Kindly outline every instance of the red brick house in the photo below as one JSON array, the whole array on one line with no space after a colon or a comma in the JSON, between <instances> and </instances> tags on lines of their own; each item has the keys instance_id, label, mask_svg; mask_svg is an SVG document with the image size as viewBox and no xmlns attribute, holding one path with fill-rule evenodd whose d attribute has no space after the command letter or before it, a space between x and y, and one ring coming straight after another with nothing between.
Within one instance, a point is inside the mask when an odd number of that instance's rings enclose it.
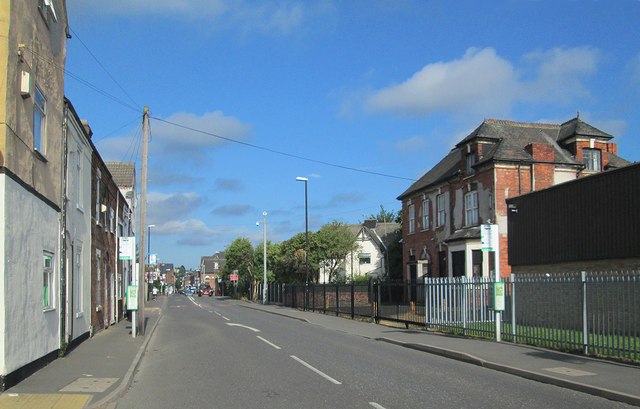
<instances>
[{"instance_id":1,"label":"red brick house","mask_svg":"<svg viewBox=\"0 0 640 409\"><path fill-rule=\"evenodd\" d=\"M498 224L500 241L500 274L507 277L511 271L508 261L507 240L507 199L591 174L628 165L627 161L617 157L617 145L611 142L612 136L582 121L579 116L561 124L526 123L492 119L485 119L482 124L456 145L449 154L398 197L402 202L402 223L404 280L414 281L423 276L440 277L463 276L490 276L494 267L493 253L482 253L480 240L480 225L490 222Z\"/></svg>"}]
</instances>

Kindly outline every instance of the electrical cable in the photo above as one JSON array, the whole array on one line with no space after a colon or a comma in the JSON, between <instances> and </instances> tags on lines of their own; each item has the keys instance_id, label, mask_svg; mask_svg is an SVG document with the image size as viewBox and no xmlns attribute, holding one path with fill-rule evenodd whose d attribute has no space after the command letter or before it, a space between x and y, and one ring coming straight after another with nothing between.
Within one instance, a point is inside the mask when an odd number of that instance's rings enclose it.
<instances>
[{"instance_id":1,"label":"electrical cable","mask_svg":"<svg viewBox=\"0 0 640 409\"><path fill-rule=\"evenodd\" d=\"M184 125L151 116L149 118L180 128L210 136L230 142L276 154L323 165L361 173L384 177L410 181L415 181L415 179L365 170L338 164L328 162L310 158L257 145L208 132Z\"/></svg>"}]
</instances>

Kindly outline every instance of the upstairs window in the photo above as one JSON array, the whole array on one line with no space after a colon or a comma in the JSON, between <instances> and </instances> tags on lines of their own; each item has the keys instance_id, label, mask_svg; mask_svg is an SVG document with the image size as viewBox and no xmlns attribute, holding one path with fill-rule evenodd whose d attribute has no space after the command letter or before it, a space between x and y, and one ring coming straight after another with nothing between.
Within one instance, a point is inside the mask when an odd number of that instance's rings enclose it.
<instances>
[{"instance_id":1,"label":"upstairs window","mask_svg":"<svg viewBox=\"0 0 640 409\"><path fill-rule=\"evenodd\" d=\"M97 170L96 174L96 178L95 182L96 186L95 194L96 192L95 203L95 214L96 224L100 224L101 201L101 186L100 188L101 182L101 174L100 170Z\"/></svg>"},{"instance_id":2,"label":"upstairs window","mask_svg":"<svg viewBox=\"0 0 640 409\"><path fill-rule=\"evenodd\" d=\"M469 226L478 225L478 198L477 191L472 191L465 194L465 215L466 225Z\"/></svg>"},{"instance_id":3,"label":"upstairs window","mask_svg":"<svg viewBox=\"0 0 640 409\"><path fill-rule=\"evenodd\" d=\"M429 209L429 199L424 199L422 203L422 229L424 230L428 230L430 226Z\"/></svg>"},{"instance_id":4,"label":"upstairs window","mask_svg":"<svg viewBox=\"0 0 640 409\"><path fill-rule=\"evenodd\" d=\"M360 265L367 264L371 264L371 254L369 253L360 253L359 256L359 263Z\"/></svg>"},{"instance_id":5,"label":"upstairs window","mask_svg":"<svg viewBox=\"0 0 640 409\"><path fill-rule=\"evenodd\" d=\"M476 162L476 158L474 153L472 152L466 156L466 172L467 176L470 176L475 174L475 169L472 167L474 166Z\"/></svg>"},{"instance_id":6,"label":"upstairs window","mask_svg":"<svg viewBox=\"0 0 640 409\"><path fill-rule=\"evenodd\" d=\"M57 16L53 2L55 0L38 0L38 8L48 27L53 22L57 22Z\"/></svg>"},{"instance_id":7,"label":"upstairs window","mask_svg":"<svg viewBox=\"0 0 640 409\"><path fill-rule=\"evenodd\" d=\"M585 170L589 171L598 172L601 170L601 151L597 149L589 149L585 148L583 151L583 161L585 166Z\"/></svg>"},{"instance_id":8,"label":"upstairs window","mask_svg":"<svg viewBox=\"0 0 640 409\"><path fill-rule=\"evenodd\" d=\"M441 194L437 196L437 227L444 226L446 222L446 220L445 199L444 194Z\"/></svg>"},{"instance_id":9,"label":"upstairs window","mask_svg":"<svg viewBox=\"0 0 640 409\"><path fill-rule=\"evenodd\" d=\"M409 234L413 234L415 231L415 205L411 204L408 209L409 215Z\"/></svg>"},{"instance_id":10,"label":"upstairs window","mask_svg":"<svg viewBox=\"0 0 640 409\"><path fill-rule=\"evenodd\" d=\"M33 137L33 148L39 152L44 156L43 143L45 137L46 123L46 98L40 89L36 85L35 89L34 106Z\"/></svg>"}]
</instances>

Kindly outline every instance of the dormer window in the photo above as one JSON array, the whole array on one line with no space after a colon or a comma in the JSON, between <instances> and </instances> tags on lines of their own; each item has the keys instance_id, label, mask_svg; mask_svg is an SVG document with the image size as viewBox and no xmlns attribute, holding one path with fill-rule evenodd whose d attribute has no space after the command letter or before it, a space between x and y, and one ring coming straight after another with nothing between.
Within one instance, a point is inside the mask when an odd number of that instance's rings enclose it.
<instances>
[{"instance_id":1,"label":"dormer window","mask_svg":"<svg viewBox=\"0 0 640 409\"><path fill-rule=\"evenodd\" d=\"M585 170L588 171L597 172L601 171L601 163L602 165L601 156L601 151L598 149L591 149L583 148L583 161L585 166Z\"/></svg>"},{"instance_id":2,"label":"dormer window","mask_svg":"<svg viewBox=\"0 0 640 409\"><path fill-rule=\"evenodd\" d=\"M475 175L475 171L473 167L475 165L476 161L475 153L473 152L472 152L466 155L466 172L467 176Z\"/></svg>"}]
</instances>

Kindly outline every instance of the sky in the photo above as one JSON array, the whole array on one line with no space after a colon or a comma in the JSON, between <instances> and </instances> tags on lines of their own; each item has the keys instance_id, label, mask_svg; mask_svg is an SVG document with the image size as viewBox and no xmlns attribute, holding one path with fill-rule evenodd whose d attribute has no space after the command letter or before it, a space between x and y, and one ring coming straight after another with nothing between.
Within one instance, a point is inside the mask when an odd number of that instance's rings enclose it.
<instances>
[{"instance_id":1,"label":"sky","mask_svg":"<svg viewBox=\"0 0 640 409\"><path fill-rule=\"evenodd\" d=\"M135 161L137 176L141 176L142 107L149 106L150 130L148 173L147 224L152 224L150 249L160 262L197 269L201 257L223 251L235 238L246 237L258 246L263 240L263 212L267 212L267 239L278 243L305 231L305 185L295 177L307 177L309 232L335 220L354 225L381 210L398 211L402 207L397 197L448 153L460 141L487 118L560 124L577 116L614 137L620 157L634 162L640 160L640 3L636 0L459 0L111 0L107 2L67 1L71 37L67 43L65 92L81 118L88 120L93 130L93 141L104 161Z\"/></svg>"}]
</instances>

